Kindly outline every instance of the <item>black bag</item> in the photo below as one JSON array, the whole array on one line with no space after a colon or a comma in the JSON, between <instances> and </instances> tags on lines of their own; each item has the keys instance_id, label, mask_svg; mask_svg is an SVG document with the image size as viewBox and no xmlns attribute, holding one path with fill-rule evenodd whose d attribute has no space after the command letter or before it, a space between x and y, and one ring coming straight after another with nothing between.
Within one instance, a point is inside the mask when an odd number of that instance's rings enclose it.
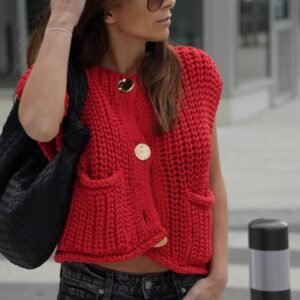
<instances>
[{"instance_id":1,"label":"black bag","mask_svg":"<svg viewBox=\"0 0 300 300\"><path fill-rule=\"evenodd\" d=\"M79 64L70 60L68 67L68 90L70 98L68 113L63 120L62 127L62 137L63 147L50 162L45 156L35 140L31 139L25 132L18 119L18 111L19 101L15 102L4 125L0 138L0 253L14 264L27 269L33 269L38 267L50 257L56 246L64 226L71 201L72 189L76 173L76 165L85 146L89 139L90 133L80 122L80 116L86 96L87 82L83 67Z\"/></svg>"}]
</instances>

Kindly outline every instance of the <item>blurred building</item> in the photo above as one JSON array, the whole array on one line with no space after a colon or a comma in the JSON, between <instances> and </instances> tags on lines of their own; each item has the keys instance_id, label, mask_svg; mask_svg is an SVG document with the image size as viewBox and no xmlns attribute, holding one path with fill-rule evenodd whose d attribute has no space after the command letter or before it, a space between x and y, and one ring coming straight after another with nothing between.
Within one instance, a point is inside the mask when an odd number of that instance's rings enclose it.
<instances>
[{"instance_id":1,"label":"blurred building","mask_svg":"<svg viewBox=\"0 0 300 300\"><path fill-rule=\"evenodd\" d=\"M279 106L293 99L298 95L300 71L299 63L300 57L300 0L177 0L176 6L173 13L170 38L178 44L191 45L205 50L214 58L221 73L224 83L222 99L218 114L218 123L223 124L235 123L245 120L273 107ZM1 0L0 5L0 91L14 87L17 77L26 69L25 56L27 37L38 18L43 0Z\"/></svg>"}]
</instances>

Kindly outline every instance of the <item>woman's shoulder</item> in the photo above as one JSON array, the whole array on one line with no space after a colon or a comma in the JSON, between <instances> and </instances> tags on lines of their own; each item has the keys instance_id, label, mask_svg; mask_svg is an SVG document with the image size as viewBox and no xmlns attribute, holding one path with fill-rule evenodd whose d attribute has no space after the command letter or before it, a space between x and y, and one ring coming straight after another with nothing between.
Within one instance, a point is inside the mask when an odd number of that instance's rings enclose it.
<instances>
[{"instance_id":1,"label":"woman's shoulder","mask_svg":"<svg viewBox=\"0 0 300 300\"><path fill-rule=\"evenodd\" d=\"M204 50L204 49L186 45L178 45L174 46L174 48L180 59L184 65L188 65L192 67L193 68L197 67L198 68L216 68L216 63L209 53Z\"/></svg>"},{"instance_id":2,"label":"woman's shoulder","mask_svg":"<svg viewBox=\"0 0 300 300\"><path fill-rule=\"evenodd\" d=\"M214 83L214 84L223 85L223 81L222 80L221 75L216 62L209 53L202 49L191 46L181 45L175 45L174 49L178 55L181 62L184 74L189 75L194 77L200 76L204 76L208 80Z\"/></svg>"}]
</instances>

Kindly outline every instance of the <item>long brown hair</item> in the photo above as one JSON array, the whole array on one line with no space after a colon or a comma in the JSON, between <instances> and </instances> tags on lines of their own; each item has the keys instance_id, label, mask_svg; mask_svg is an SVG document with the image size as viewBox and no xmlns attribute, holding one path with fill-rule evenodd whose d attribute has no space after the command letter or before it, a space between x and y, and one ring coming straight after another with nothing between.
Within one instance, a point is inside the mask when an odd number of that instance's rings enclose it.
<instances>
[{"instance_id":1,"label":"long brown hair","mask_svg":"<svg viewBox=\"0 0 300 300\"><path fill-rule=\"evenodd\" d=\"M140 65L139 75L151 101L157 120L157 132L168 132L172 126L177 124L181 101L183 97L182 80L182 74L180 61L172 45L176 42L161 41L163 42L146 42L146 53ZM108 33L105 26L104 19L106 12L110 9L120 5L123 0L87 0L84 10L77 25L74 29L70 53L71 57L86 67L101 63L102 59L109 47L109 42ZM34 63L43 39L45 30L51 14L50 1L47 2L44 7L37 26L30 35L27 51L27 65L29 66Z\"/></svg>"}]
</instances>

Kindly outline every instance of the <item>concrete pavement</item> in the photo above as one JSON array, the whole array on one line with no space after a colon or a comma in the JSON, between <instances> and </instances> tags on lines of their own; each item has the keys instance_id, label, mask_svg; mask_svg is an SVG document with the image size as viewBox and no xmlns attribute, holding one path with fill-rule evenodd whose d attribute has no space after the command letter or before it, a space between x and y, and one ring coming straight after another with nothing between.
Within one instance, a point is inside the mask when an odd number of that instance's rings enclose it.
<instances>
[{"instance_id":1,"label":"concrete pavement","mask_svg":"<svg viewBox=\"0 0 300 300\"><path fill-rule=\"evenodd\" d=\"M223 127L218 127L221 161L224 175L227 186L229 205L231 210L283 209L300 210L300 204L299 198L300 176L300 99L295 99L284 106L264 113L247 123L241 124L237 126Z\"/></svg>"},{"instance_id":2,"label":"concrete pavement","mask_svg":"<svg viewBox=\"0 0 300 300\"><path fill-rule=\"evenodd\" d=\"M292 100L280 108L270 110L245 123L239 125L218 127L219 150L223 173L226 185L230 215L230 229L246 229L249 220L258 217L284 219L289 223L291 231L300 232L300 223L299 219L300 207L299 195L300 189L300 98Z\"/></svg>"}]
</instances>

